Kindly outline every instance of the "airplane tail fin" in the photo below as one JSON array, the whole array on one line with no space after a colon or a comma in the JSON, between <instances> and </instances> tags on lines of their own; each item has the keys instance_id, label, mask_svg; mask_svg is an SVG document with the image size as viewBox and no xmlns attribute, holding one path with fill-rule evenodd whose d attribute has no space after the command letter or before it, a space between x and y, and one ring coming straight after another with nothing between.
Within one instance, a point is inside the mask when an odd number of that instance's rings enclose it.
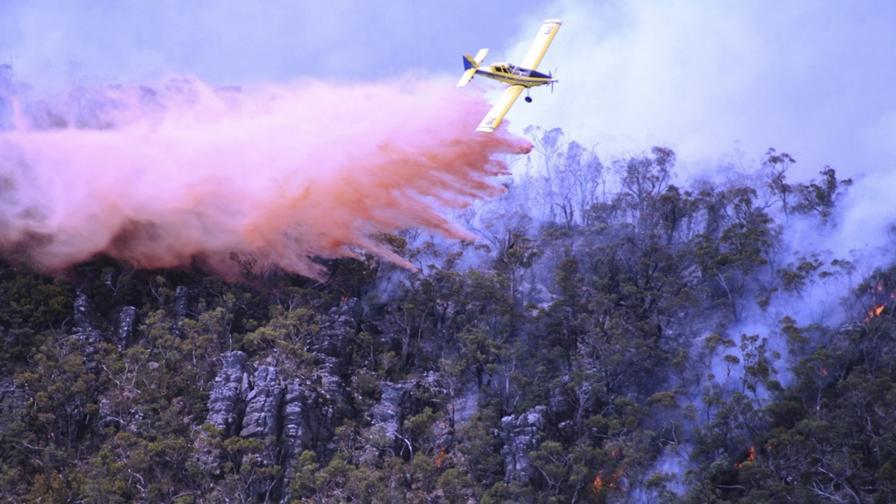
<instances>
[{"instance_id":1,"label":"airplane tail fin","mask_svg":"<svg viewBox=\"0 0 896 504\"><path fill-rule=\"evenodd\" d=\"M489 50L484 48L478 51L475 57L468 55L463 55L463 62L465 71L461 78L456 85L461 88L471 81L480 65L484 60Z\"/></svg>"}]
</instances>

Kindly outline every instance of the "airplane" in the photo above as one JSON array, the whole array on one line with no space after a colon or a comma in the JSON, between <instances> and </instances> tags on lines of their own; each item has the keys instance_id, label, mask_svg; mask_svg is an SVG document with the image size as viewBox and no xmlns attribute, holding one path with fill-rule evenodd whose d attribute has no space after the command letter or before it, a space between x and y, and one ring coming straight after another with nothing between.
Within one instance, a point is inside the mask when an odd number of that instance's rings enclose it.
<instances>
[{"instance_id":1,"label":"airplane","mask_svg":"<svg viewBox=\"0 0 896 504\"><path fill-rule=\"evenodd\" d=\"M467 85L475 75L481 75L510 85L477 127L477 131L492 132L498 127L509 110L523 91L527 91L525 100L528 104L533 99L528 95L528 88L556 83L551 74L535 71L563 22L558 19L550 19L543 22L525 58L519 66L505 62L495 63L488 66L481 66L488 52L488 48L480 49L475 56L464 55L463 60L465 71L457 84L458 88Z\"/></svg>"}]
</instances>

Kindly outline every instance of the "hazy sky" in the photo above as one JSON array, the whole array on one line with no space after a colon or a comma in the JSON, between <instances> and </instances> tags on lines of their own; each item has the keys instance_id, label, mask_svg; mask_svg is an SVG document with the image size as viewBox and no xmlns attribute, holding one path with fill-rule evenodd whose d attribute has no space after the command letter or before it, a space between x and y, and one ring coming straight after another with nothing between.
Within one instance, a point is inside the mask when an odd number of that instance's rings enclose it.
<instances>
[{"instance_id":1,"label":"hazy sky","mask_svg":"<svg viewBox=\"0 0 896 504\"><path fill-rule=\"evenodd\" d=\"M560 82L553 97L547 89L533 90L534 104L518 103L507 118L517 132L530 123L563 127L569 136L609 153L636 152L658 143L675 147L685 165L712 166L720 159L750 164L770 146L789 151L799 160L795 172L811 176L826 162L847 173L896 172L896 1L823 2L807 0L770 1L675 0L587 1L566 0L438 1L405 1L333 0L328 2L273 0L115 2L92 0L70 1L1 0L0 5L0 62L12 62L18 78L38 87L64 87L74 82L149 81L165 74L188 73L216 84L235 84L265 80L279 81L304 76L350 81L384 79L397 74L444 74L454 79L461 73L460 53L491 47L490 59L521 59L541 19L560 16L565 22L542 68L557 71Z\"/></svg>"},{"instance_id":2,"label":"hazy sky","mask_svg":"<svg viewBox=\"0 0 896 504\"><path fill-rule=\"evenodd\" d=\"M187 73L218 83L239 83L261 79L278 80L304 76L346 79L374 79L407 72L460 72L462 52L474 52L481 46L500 47L523 27L526 16L545 11L544 2L529 0L510 2L451 1L403 1L333 0L325 2L305 0L221 1L158 0L151 2L1 0L0 5L0 61L12 62L21 77L30 81L150 79L162 72Z\"/></svg>"}]
</instances>

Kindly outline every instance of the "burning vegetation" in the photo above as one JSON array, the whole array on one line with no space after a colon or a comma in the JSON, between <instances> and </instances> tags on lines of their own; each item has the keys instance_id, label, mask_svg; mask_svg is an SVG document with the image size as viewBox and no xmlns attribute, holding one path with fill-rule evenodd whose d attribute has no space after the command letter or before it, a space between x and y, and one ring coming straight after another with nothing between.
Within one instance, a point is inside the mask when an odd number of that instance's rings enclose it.
<instances>
[{"instance_id":1,"label":"burning vegetation","mask_svg":"<svg viewBox=\"0 0 896 504\"><path fill-rule=\"evenodd\" d=\"M773 329L758 336L706 338L707 346L694 351L695 335L709 322L723 329L744 321L755 299L751 286L781 281L768 271L769 258L784 248L766 187L739 180L723 185L672 186L673 152L665 148L617 163L619 195L601 189L609 171L594 153L554 132L536 131L534 161L550 174L521 179L469 221L481 243L444 243L410 230L389 247L419 269L415 272L372 260L333 259L325 283L275 270L242 283L228 283L199 269L141 271L104 258L80 264L63 277L49 278L18 263L0 265L0 501L17 502L433 502L529 502L636 501L685 503L786 502L896 502L896 453L892 419L896 417L896 336L890 323L894 266L850 294L856 323L870 316L868 327L805 329L789 318L786 358L764 343L780 335ZM722 354L740 348L728 383L708 383L705 378ZM821 183L819 191L788 191L789 202L819 194L831 202ZM662 452L672 445L687 445L687 456L669 458ZM802 284L818 281L817 269L800 271ZM791 307L771 296L770 311L787 312Z\"/></svg>"},{"instance_id":2,"label":"burning vegetation","mask_svg":"<svg viewBox=\"0 0 896 504\"><path fill-rule=\"evenodd\" d=\"M745 459L738 463L734 464L734 469L739 469L743 468L747 464L752 464L756 462L756 451L755 446L750 446L747 451L747 455Z\"/></svg>"}]
</instances>

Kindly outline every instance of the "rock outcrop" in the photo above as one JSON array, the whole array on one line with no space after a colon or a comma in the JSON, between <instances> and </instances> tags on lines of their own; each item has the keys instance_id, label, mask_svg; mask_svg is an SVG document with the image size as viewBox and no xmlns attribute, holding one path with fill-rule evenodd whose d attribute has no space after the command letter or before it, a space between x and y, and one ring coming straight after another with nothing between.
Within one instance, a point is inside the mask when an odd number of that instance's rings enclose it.
<instances>
[{"instance_id":1,"label":"rock outcrop","mask_svg":"<svg viewBox=\"0 0 896 504\"><path fill-rule=\"evenodd\" d=\"M175 335L182 336L183 334L183 320L187 317L189 309L189 289L184 286L177 286L175 291L174 308L173 306L174 318L172 328Z\"/></svg>"},{"instance_id":2,"label":"rock outcrop","mask_svg":"<svg viewBox=\"0 0 896 504\"><path fill-rule=\"evenodd\" d=\"M281 453L280 457L284 476L284 490L281 502L286 503L293 501L289 491L289 484L295 476L297 459L305 449L313 449L313 444L318 436L321 425L319 412L320 408L316 393L308 384L299 379L292 379L286 384L283 405L283 424L280 445Z\"/></svg>"},{"instance_id":3,"label":"rock outcrop","mask_svg":"<svg viewBox=\"0 0 896 504\"><path fill-rule=\"evenodd\" d=\"M6 432L19 418L28 399L26 391L20 386L18 386L12 378L4 378L0 380L0 438L4 438Z\"/></svg>"},{"instance_id":4,"label":"rock outcrop","mask_svg":"<svg viewBox=\"0 0 896 504\"><path fill-rule=\"evenodd\" d=\"M372 421L371 432L384 437L390 442L395 442L402 420L402 410L401 405L404 393L410 388L410 385L405 383L395 383L383 382L381 385L381 397L379 401L372 409Z\"/></svg>"},{"instance_id":5,"label":"rock outcrop","mask_svg":"<svg viewBox=\"0 0 896 504\"><path fill-rule=\"evenodd\" d=\"M208 406L208 413L206 422L214 426L221 431L225 437L233 436L240 427L248 391L248 371L246 354L238 350L221 354L222 366L212 385Z\"/></svg>"},{"instance_id":6,"label":"rock outcrop","mask_svg":"<svg viewBox=\"0 0 896 504\"><path fill-rule=\"evenodd\" d=\"M263 439L278 435L279 409L283 388L278 381L276 368L269 366L260 366L253 375L252 388L247 397L245 416L243 420L240 436L246 438L259 438Z\"/></svg>"},{"instance_id":7,"label":"rock outcrop","mask_svg":"<svg viewBox=\"0 0 896 504\"><path fill-rule=\"evenodd\" d=\"M119 321L116 336L116 342L115 342L119 349L125 348L132 340L137 311L135 307L131 306L124 306L119 313Z\"/></svg>"},{"instance_id":8,"label":"rock outcrop","mask_svg":"<svg viewBox=\"0 0 896 504\"><path fill-rule=\"evenodd\" d=\"M81 342L84 359L86 369L92 372L97 369L96 355L99 345L102 340L102 335L93 325L92 321L91 304L86 294L82 291L78 289L74 303L74 330L73 337Z\"/></svg>"},{"instance_id":9,"label":"rock outcrop","mask_svg":"<svg viewBox=\"0 0 896 504\"><path fill-rule=\"evenodd\" d=\"M511 415L503 417L501 421L501 431L500 436L504 446L501 451L505 466L505 480L509 482L524 482L533 476L534 470L528 453L537 448L540 434L545 425L545 415L548 409L544 406L537 406L526 412L515 416Z\"/></svg>"},{"instance_id":10,"label":"rock outcrop","mask_svg":"<svg viewBox=\"0 0 896 504\"><path fill-rule=\"evenodd\" d=\"M321 326L320 334L311 346L310 351L316 356L317 368L311 378L319 392L315 397L319 404L318 411L320 419L316 431L316 438L321 441L328 438L332 431L331 426L342 424L342 420L355 414L350 405L351 399L346 393L347 387L342 375L344 352L347 340L355 334L355 322L353 313L356 308L356 302L352 301L330 310L326 322Z\"/></svg>"},{"instance_id":11,"label":"rock outcrop","mask_svg":"<svg viewBox=\"0 0 896 504\"><path fill-rule=\"evenodd\" d=\"M283 399L283 387L278 378L277 369L272 366L264 365L258 367L254 374L252 382L252 388L247 398L245 415L243 421L240 436L247 439L255 439L261 442L261 450L243 457L243 464L251 464L260 468L271 467L279 463L280 411ZM272 475L259 478L251 484L250 493L267 498L278 484L278 480Z\"/></svg>"}]
</instances>

